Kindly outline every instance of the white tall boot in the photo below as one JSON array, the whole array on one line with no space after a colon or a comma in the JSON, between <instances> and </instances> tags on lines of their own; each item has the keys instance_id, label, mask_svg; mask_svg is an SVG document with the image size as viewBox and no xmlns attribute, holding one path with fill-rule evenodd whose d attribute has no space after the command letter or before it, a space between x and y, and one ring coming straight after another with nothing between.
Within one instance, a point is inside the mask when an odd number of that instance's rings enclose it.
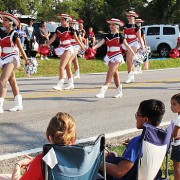
<instances>
[{"instance_id":1,"label":"white tall boot","mask_svg":"<svg viewBox=\"0 0 180 180\"><path fill-rule=\"evenodd\" d=\"M108 88L108 86L104 85L101 87L100 93L96 94L96 97L99 98L104 98L105 97L105 93Z\"/></svg>"},{"instance_id":2,"label":"white tall boot","mask_svg":"<svg viewBox=\"0 0 180 180\"><path fill-rule=\"evenodd\" d=\"M75 72L74 79L80 79L80 73L78 68Z\"/></svg>"},{"instance_id":3,"label":"white tall boot","mask_svg":"<svg viewBox=\"0 0 180 180\"><path fill-rule=\"evenodd\" d=\"M3 110L4 98L0 98L0 113L1 115L4 111Z\"/></svg>"},{"instance_id":4,"label":"white tall boot","mask_svg":"<svg viewBox=\"0 0 180 180\"><path fill-rule=\"evenodd\" d=\"M122 85L120 85L117 89L117 91L114 97L115 98L123 97L122 96Z\"/></svg>"},{"instance_id":5,"label":"white tall boot","mask_svg":"<svg viewBox=\"0 0 180 180\"><path fill-rule=\"evenodd\" d=\"M74 89L74 81L72 77L68 79L68 86L65 88L63 89L67 90Z\"/></svg>"},{"instance_id":6,"label":"white tall boot","mask_svg":"<svg viewBox=\"0 0 180 180\"><path fill-rule=\"evenodd\" d=\"M128 75L128 79L124 82L127 84L131 83L135 81L134 78L134 72L129 72Z\"/></svg>"},{"instance_id":7,"label":"white tall boot","mask_svg":"<svg viewBox=\"0 0 180 180\"><path fill-rule=\"evenodd\" d=\"M57 84L57 85L52 88L59 91L61 91L63 90L64 79L60 79Z\"/></svg>"},{"instance_id":8,"label":"white tall boot","mask_svg":"<svg viewBox=\"0 0 180 180\"><path fill-rule=\"evenodd\" d=\"M12 111L18 111L23 110L22 101L22 97L19 93L18 95L16 95L14 99L15 101L15 106L11 109L8 110Z\"/></svg>"}]
</instances>

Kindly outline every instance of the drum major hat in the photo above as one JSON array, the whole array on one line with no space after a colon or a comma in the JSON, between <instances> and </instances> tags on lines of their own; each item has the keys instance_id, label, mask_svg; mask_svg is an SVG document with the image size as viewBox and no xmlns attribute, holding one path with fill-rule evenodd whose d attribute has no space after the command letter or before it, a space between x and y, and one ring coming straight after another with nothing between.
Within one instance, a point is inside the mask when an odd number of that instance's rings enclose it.
<instances>
[{"instance_id":1,"label":"drum major hat","mask_svg":"<svg viewBox=\"0 0 180 180\"><path fill-rule=\"evenodd\" d=\"M124 13L128 16L132 16L136 18L140 17L139 16L136 12L132 11L129 11Z\"/></svg>"},{"instance_id":2,"label":"drum major hat","mask_svg":"<svg viewBox=\"0 0 180 180\"><path fill-rule=\"evenodd\" d=\"M66 14L59 14L56 16L60 19L61 18L67 19L71 21L72 19L72 18L70 15Z\"/></svg>"},{"instance_id":3,"label":"drum major hat","mask_svg":"<svg viewBox=\"0 0 180 180\"><path fill-rule=\"evenodd\" d=\"M0 12L0 16L1 18L5 17L9 19L17 26L21 25L20 24L20 23L19 19L11 14L3 12Z\"/></svg>"},{"instance_id":4,"label":"drum major hat","mask_svg":"<svg viewBox=\"0 0 180 180\"><path fill-rule=\"evenodd\" d=\"M123 26L124 24L124 22L119 19L111 18L111 19L106 21L110 24L114 23L112 24L118 24L116 25Z\"/></svg>"},{"instance_id":5,"label":"drum major hat","mask_svg":"<svg viewBox=\"0 0 180 180\"><path fill-rule=\"evenodd\" d=\"M135 23L141 23L146 22L144 20L140 19L135 19Z\"/></svg>"}]
</instances>

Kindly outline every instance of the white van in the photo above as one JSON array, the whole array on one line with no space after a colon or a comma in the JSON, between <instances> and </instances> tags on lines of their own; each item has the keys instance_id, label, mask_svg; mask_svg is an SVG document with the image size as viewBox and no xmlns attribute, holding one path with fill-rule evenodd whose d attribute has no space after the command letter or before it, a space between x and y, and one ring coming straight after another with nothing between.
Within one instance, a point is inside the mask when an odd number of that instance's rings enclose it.
<instances>
[{"instance_id":1,"label":"white van","mask_svg":"<svg viewBox=\"0 0 180 180\"><path fill-rule=\"evenodd\" d=\"M161 24L157 24L155 25L150 25L142 26L142 28L144 31L146 36L147 46L150 46L153 53L154 52L158 52L161 57L167 57L169 53L170 50L176 47L178 37L180 37L180 33L179 26L177 25L169 25Z\"/></svg>"}]
</instances>

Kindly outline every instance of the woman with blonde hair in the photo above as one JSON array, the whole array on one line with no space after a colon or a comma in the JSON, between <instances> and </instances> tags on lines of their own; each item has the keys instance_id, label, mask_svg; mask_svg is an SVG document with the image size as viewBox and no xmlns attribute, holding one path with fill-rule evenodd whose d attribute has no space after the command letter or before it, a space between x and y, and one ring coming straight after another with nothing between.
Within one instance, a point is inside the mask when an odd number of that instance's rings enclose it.
<instances>
[{"instance_id":1,"label":"woman with blonde hair","mask_svg":"<svg viewBox=\"0 0 180 180\"><path fill-rule=\"evenodd\" d=\"M50 121L47 128L46 133L46 137L49 142L53 144L69 145L73 145L75 143L76 139L76 125L75 121L73 117L67 113L62 112L58 112ZM14 167L14 169L12 175L8 174L4 174L0 175L0 179L3 180L25 180L29 179L38 180L44 180L44 178L42 172L42 154L40 154L33 158L29 156L26 156L26 158L17 162ZM22 175L21 176L21 171L23 167L27 167L27 168L26 172Z\"/></svg>"}]
</instances>

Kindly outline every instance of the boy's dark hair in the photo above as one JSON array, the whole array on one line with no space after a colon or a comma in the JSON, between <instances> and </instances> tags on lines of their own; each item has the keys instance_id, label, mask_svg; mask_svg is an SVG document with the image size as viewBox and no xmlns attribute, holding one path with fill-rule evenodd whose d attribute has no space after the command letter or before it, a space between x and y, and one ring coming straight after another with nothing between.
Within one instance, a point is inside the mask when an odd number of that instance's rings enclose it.
<instances>
[{"instance_id":1,"label":"boy's dark hair","mask_svg":"<svg viewBox=\"0 0 180 180\"><path fill-rule=\"evenodd\" d=\"M151 125L156 126L157 126L161 123L163 116L165 112L165 105L162 101L154 99L148 99L150 100L145 100L140 103L139 108L140 109L138 109L142 116L147 117L149 120Z\"/></svg>"},{"instance_id":2,"label":"boy's dark hair","mask_svg":"<svg viewBox=\"0 0 180 180\"><path fill-rule=\"evenodd\" d=\"M180 93L173 95L171 99L172 101L172 99L176 100L179 105L180 103Z\"/></svg>"}]
</instances>

